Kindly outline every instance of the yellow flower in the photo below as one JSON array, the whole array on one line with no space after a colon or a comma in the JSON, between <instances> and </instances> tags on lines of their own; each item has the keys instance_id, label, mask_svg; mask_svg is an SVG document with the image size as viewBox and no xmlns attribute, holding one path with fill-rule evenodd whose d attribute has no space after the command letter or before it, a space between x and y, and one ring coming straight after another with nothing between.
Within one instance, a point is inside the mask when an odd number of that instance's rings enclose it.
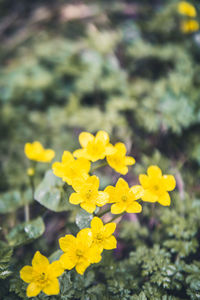
<instances>
[{"instance_id":1,"label":"yellow flower","mask_svg":"<svg viewBox=\"0 0 200 300\"><path fill-rule=\"evenodd\" d=\"M56 176L60 177L66 182L70 185L72 185L72 182L77 179L81 179L85 180L89 177L88 172L89 172L91 163L87 160L83 158L75 159L74 158L72 154L68 151L64 151L62 158L62 162L55 162L52 166L53 172Z\"/></svg>"},{"instance_id":2,"label":"yellow flower","mask_svg":"<svg viewBox=\"0 0 200 300\"><path fill-rule=\"evenodd\" d=\"M165 206L169 206L171 201L168 191L172 191L175 187L176 186L176 182L174 176L170 175L163 175L162 177L162 172L160 168L157 166L151 165L147 170L147 175L145 174L140 174L139 179L139 180L141 184L144 189L144 196L143 194L142 199L143 201L152 202L158 202L162 205Z\"/></svg>"},{"instance_id":3,"label":"yellow flower","mask_svg":"<svg viewBox=\"0 0 200 300\"><path fill-rule=\"evenodd\" d=\"M128 170L127 164L128 165L132 165L135 163L135 159L133 157L127 156L126 155L126 148L124 144L122 143L116 143L114 147L116 151L112 154L107 156L106 158L108 163L115 171L124 175L127 174Z\"/></svg>"},{"instance_id":4,"label":"yellow flower","mask_svg":"<svg viewBox=\"0 0 200 300\"><path fill-rule=\"evenodd\" d=\"M93 246L93 241L91 229L87 228L85 228L80 231L77 235L77 238L72 235L66 235L66 236L59 239L60 248L65 253L60 257L60 261L64 268L70 270L75 267L76 271L80 274L82 275L85 271L88 266L92 263L97 263L101 260L101 256L100 251L97 247Z\"/></svg>"},{"instance_id":5,"label":"yellow flower","mask_svg":"<svg viewBox=\"0 0 200 300\"><path fill-rule=\"evenodd\" d=\"M82 148L75 151L73 152L74 156L78 158L81 157L85 158L93 162L94 162L100 159L104 159L106 155L109 155L114 153L115 151L114 147L109 143L109 138L108 134L104 131L98 131L95 137L91 134L87 132L82 132L79 136L79 141Z\"/></svg>"},{"instance_id":6,"label":"yellow flower","mask_svg":"<svg viewBox=\"0 0 200 300\"><path fill-rule=\"evenodd\" d=\"M94 217L91 222L91 228L93 239L93 244L96 245L101 252L104 250L102 249L110 250L116 248L117 243L116 238L112 235L116 228L116 224L114 223L109 223L105 225L103 223L101 219L97 217Z\"/></svg>"},{"instance_id":7,"label":"yellow flower","mask_svg":"<svg viewBox=\"0 0 200 300\"><path fill-rule=\"evenodd\" d=\"M197 14L196 11L195 7L191 4L185 1L181 1L178 5L178 12L183 15L186 15L190 17L196 17Z\"/></svg>"},{"instance_id":8,"label":"yellow flower","mask_svg":"<svg viewBox=\"0 0 200 300\"><path fill-rule=\"evenodd\" d=\"M49 162L54 158L55 154L55 152L51 149L44 149L41 143L37 141L36 141L31 144L32 143L26 143L24 149L25 155L26 155L28 159L41 162Z\"/></svg>"},{"instance_id":9,"label":"yellow flower","mask_svg":"<svg viewBox=\"0 0 200 300\"><path fill-rule=\"evenodd\" d=\"M188 33L195 32L199 30L199 23L195 20L184 20L186 21L182 21L181 24L181 31L184 33Z\"/></svg>"},{"instance_id":10,"label":"yellow flower","mask_svg":"<svg viewBox=\"0 0 200 300\"><path fill-rule=\"evenodd\" d=\"M63 273L64 270L62 266L59 261L56 261L50 264L47 258L44 256L38 251L37 251L34 256L32 262L32 266L24 266L20 271L20 276L22 280L29 284L26 292L28 297L32 297L37 296L42 290L45 294L50 295L54 295L59 294L59 282L57 278L59 276Z\"/></svg>"},{"instance_id":11,"label":"yellow flower","mask_svg":"<svg viewBox=\"0 0 200 300\"><path fill-rule=\"evenodd\" d=\"M27 175L31 177L32 176L34 176L35 172L34 168L28 168L27 171Z\"/></svg>"},{"instance_id":12,"label":"yellow flower","mask_svg":"<svg viewBox=\"0 0 200 300\"><path fill-rule=\"evenodd\" d=\"M102 191L98 191L99 187L99 178L94 175L89 177L84 181L82 181L78 180L73 183L73 188L75 189L76 193L72 193L69 199L69 202L76 205L80 204L81 207L89 213L93 213L96 208L96 205L100 207L104 205L108 202L109 196L108 194Z\"/></svg>"},{"instance_id":13,"label":"yellow flower","mask_svg":"<svg viewBox=\"0 0 200 300\"><path fill-rule=\"evenodd\" d=\"M119 178L118 183L117 181L116 187L109 186L104 190L109 194L110 198L110 203L116 203L111 206L111 212L114 214L119 214L124 212L133 213L139 213L142 211L142 207L136 200L142 197L143 193L143 188L140 186L134 186L131 188L129 188L128 183L124 180L125 179Z\"/></svg>"}]
</instances>

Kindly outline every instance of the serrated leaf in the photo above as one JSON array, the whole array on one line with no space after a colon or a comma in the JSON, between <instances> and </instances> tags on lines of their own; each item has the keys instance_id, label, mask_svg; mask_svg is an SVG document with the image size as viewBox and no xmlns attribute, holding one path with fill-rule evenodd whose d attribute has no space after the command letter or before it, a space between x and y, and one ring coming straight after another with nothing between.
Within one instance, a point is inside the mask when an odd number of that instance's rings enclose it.
<instances>
[{"instance_id":1,"label":"serrated leaf","mask_svg":"<svg viewBox=\"0 0 200 300\"><path fill-rule=\"evenodd\" d=\"M22 223L18 225L11 230L6 237L9 243L9 245L14 247L31 242L32 240L36 239L42 235L44 233L45 227L44 223L41 217L39 217L36 219L28 222Z\"/></svg>"},{"instance_id":2,"label":"serrated leaf","mask_svg":"<svg viewBox=\"0 0 200 300\"><path fill-rule=\"evenodd\" d=\"M90 223L93 217L93 215L88 213L87 212L83 210L84 211L79 212L76 216L76 221L75 221L77 226L81 229L90 227Z\"/></svg>"},{"instance_id":3,"label":"serrated leaf","mask_svg":"<svg viewBox=\"0 0 200 300\"><path fill-rule=\"evenodd\" d=\"M63 187L64 183L61 179L55 176L51 170L48 170L45 174L45 176L43 180L36 189L35 193L34 198L37 201L42 205L51 210L57 212L63 211L67 211L74 208L73 207L70 203L69 204L66 194L68 193L64 193Z\"/></svg>"}]
</instances>

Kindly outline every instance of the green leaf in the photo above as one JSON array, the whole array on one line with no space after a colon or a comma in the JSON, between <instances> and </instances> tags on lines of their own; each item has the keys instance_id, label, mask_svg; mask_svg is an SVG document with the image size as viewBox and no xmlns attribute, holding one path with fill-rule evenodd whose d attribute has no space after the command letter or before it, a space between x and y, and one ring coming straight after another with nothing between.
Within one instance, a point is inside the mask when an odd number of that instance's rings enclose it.
<instances>
[{"instance_id":1,"label":"green leaf","mask_svg":"<svg viewBox=\"0 0 200 300\"><path fill-rule=\"evenodd\" d=\"M45 176L43 180L36 189L35 193L34 198L37 201L42 205L51 210L57 212L63 211L67 211L74 208L73 207L70 203L69 203L67 198L66 195L67 194L63 189L64 182L59 178L55 176L51 170L48 170L45 174Z\"/></svg>"},{"instance_id":2,"label":"green leaf","mask_svg":"<svg viewBox=\"0 0 200 300\"><path fill-rule=\"evenodd\" d=\"M5 193L0 196L0 213L9 213L15 211L19 207L23 205L23 199L21 197L20 193L17 191L13 191Z\"/></svg>"},{"instance_id":3,"label":"green leaf","mask_svg":"<svg viewBox=\"0 0 200 300\"><path fill-rule=\"evenodd\" d=\"M41 217L39 217L36 219L28 222L22 223L20 224L15 227L8 233L7 238L9 245L14 247L31 242L32 240L36 239L42 235L44 233L45 227L44 223Z\"/></svg>"},{"instance_id":4,"label":"green leaf","mask_svg":"<svg viewBox=\"0 0 200 300\"><path fill-rule=\"evenodd\" d=\"M93 215L88 213L87 212L83 210L84 211L79 212L76 216L76 221L75 221L77 226L81 229L90 227L90 223L93 217Z\"/></svg>"},{"instance_id":5,"label":"green leaf","mask_svg":"<svg viewBox=\"0 0 200 300\"><path fill-rule=\"evenodd\" d=\"M52 262L58 260L59 260L60 257L63 253L63 251L59 249L57 250L50 255L49 258L48 258L50 262Z\"/></svg>"},{"instance_id":6,"label":"green leaf","mask_svg":"<svg viewBox=\"0 0 200 300\"><path fill-rule=\"evenodd\" d=\"M13 249L5 243L4 242L0 242L0 279L4 279L11 275L12 273L13 272L8 269L9 268L9 264L13 251Z\"/></svg>"}]
</instances>

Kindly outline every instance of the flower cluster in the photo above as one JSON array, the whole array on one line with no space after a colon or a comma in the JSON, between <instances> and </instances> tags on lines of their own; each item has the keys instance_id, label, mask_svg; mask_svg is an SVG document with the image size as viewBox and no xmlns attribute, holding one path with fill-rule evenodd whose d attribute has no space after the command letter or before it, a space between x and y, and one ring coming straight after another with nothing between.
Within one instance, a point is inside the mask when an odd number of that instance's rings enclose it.
<instances>
[{"instance_id":1,"label":"flower cluster","mask_svg":"<svg viewBox=\"0 0 200 300\"><path fill-rule=\"evenodd\" d=\"M187 17L187 19L182 20L181 25L181 29L183 33L190 33L195 32L199 30L199 24L197 20L193 18L196 18L197 14L196 8L191 4L185 1L181 1L178 5L178 12L185 17Z\"/></svg>"},{"instance_id":2,"label":"flower cluster","mask_svg":"<svg viewBox=\"0 0 200 300\"><path fill-rule=\"evenodd\" d=\"M134 185L130 187L126 180L121 177L117 181L115 186L108 185L104 191L99 190L100 182L98 177L92 173L92 169L91 164L99 160L106 159L108 165L116 171L124 176L128 171L128 166L135 164L135 158L126 155L126 148L123 143L111 144L108 134L103 131L99 131L95 136L86 132L82 132L79 136L79 141L82 148L73 152L73 154L68 151L64 151L61 162L54 162L52 166L53 173L73 188L74 192L71 193L69 200L70 204L78 205L89 213L93 214L90 228L85 228L79 231L76 236L68 234L58 240L60 247L63 252L59 260L50 264L47 259L37 251L33 259L32 266L24 266L20 272L22 279L29 284L27 288L27 296L31 297L35 296L42 291L48 295L59 294L59 283L57 277L61 275L65 270L70 270L74 268L81 276L90 265L101 261L103 249L109 250L117 248L117 241L113 234L116 228L116 224L112 222L117 216L113 216L108 223L104 224L100 217L109 212L115 215L120 215L124 213L140 213L142 210L142 206L139 200L149 202L157 202L164 206L169 206L171 201L168 192L173 190L176 184L174 176L170 175L163 175L161 169L157 166L151 165L147 170L147 174L139 174L139 185ZM37 141L32 144L26 144L25 148L25 152L29 159L44 161L46 156L46 161L53 157L51 150L45 150ZM96 207L102 207L106 204L108 209L101 210L97 216ZM28 171L29 176L33 176L32 170ZM101 167L102 164L94 166L96 168Z\"/></svg>"}]
</instances>

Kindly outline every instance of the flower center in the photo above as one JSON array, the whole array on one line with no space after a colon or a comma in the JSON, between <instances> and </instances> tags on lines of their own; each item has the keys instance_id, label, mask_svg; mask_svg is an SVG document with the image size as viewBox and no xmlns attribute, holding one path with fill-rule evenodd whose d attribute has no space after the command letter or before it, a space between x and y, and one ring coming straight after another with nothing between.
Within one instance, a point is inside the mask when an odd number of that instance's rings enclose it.
<instances>
[{"instance_id":1,"label":"flower center","mask_svg":"<svg viewBox=\"0 0 200 300\"><path fill-rule=\"evenodd\" d=\"M89 200L91 198L92 194L92 190L90 188L85 195L85 197Z\"/></svg>"},{"instance_id":2,"label":"flower center","mask_svg":"<svg viewBox=\"0 0 200 300\"><path fill-rule=\"evenodd\" d=\"M154 191L158 192L159 190L159 185L155 184L153 187Z\"/></svg>"},{"instance_id":3,"label":"flower center","mask_svg":"<svg viewBox=\"0 0 200 300\"><path fill-rule=\"evenodd\" d=\"M128 198L126 197L128 196L124 195L121 197L121 201L124 202L126 202Z\"/></svg>"},{"instance_id":4,"label":"flower center","mask_svg":"<svg viewBox=\"0 0 200 300\"><path fill-rule=\"evenodd\" d=\"M79 249L76 250L76 255L79 257L83 256L83 251Z\"/></svg>"},{"instance_id":5,"label":"flower center","mask_svg":"<svg viewBox=\"0 0 200 300\"><path fill-rule=\"evenodd\" d=\"M102 233L98 233L96 236L96 238L97 242L101 242L103 239L103 234Z\"/></svg>"},{"instance_id":6,"label":"flower center","mask_svg":"<svg viewBox=\"0 0 200 300\"><path fill-rule=\"evenodd\" d=\"M47 284L48 280L47 274L44 272L43 272L40 274L39 275L37 279L38 284L41 286L43 286Z\"/></svg>"}]
</instances>

